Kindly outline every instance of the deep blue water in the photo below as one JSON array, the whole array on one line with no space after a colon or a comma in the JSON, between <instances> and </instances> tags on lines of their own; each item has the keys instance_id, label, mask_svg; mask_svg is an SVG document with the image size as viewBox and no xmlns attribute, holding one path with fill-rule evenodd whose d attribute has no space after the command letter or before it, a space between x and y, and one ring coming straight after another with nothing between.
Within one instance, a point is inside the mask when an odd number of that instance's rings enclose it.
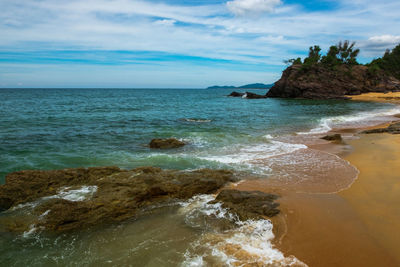
<instances>
[{"instance_id":1,"label":"deep blue water","mask_svg":"<svg viewBox=\"0 0 400 267\"><path fill-rule=\"evenodd\" d=\"M6 173L27 169L57 169L70 167L115 165L125 168L130 168L146 165L183 169L205 167L226 167L226 161L214 160L225 153L233 156L238 145L269 144L264 135L278 136L289 135L299 131L307 131L321 124L324 119L341 116L350 117L361 112L390 109L391 105L383 104L331 100L327 101L305 100L267 99L251 100L225 97L232 90L137 89L0 89L0 181L4 181ZM146 146L152 138L176 137L186 141L190 144L182 149L167 151L153 151ZM188 118L206 120L205 122L187 121ZM257 90L259 94L265 90Z\"/></svg>"}]
</instances>

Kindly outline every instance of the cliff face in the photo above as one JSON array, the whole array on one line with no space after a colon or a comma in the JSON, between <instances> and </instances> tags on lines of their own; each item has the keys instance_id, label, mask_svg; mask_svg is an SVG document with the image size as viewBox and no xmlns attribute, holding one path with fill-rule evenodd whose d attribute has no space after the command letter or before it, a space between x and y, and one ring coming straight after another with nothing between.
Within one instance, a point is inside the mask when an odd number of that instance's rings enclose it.
<instances>
[{"instance_id":1,"label":"cliff face","mask_svg":"<svg viewBox=\"0 0 400 267\"><path fill-rule=\"evenodd\" d=\"M400 91L400 81L393 77L385 75L371 74L366 66L358 65L352 67L345 65L338 66L334 69L318 64L305 70L301 65L293 65L289 67L283 72L282 76L268 92L267 97L297 98L318 99L335 99L345 98L345 95L354 95L371 92L379 92Z\"/></svg>"}]
</instances>

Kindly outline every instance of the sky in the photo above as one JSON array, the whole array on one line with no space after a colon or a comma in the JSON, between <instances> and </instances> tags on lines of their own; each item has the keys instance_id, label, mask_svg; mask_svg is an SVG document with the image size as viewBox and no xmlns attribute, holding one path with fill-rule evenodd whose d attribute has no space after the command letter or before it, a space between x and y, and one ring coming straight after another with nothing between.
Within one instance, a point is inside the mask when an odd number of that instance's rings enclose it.
<instances>
[{"instance_id":1,"label":"sky","mask_svg":"<svg viewBox=\"0 0 400 267\"><path fill-rule=\"evenodd\" d=\"M390 49L400 43L400 0L324 0L320 1L280 0L84 0L0 0L0 88L200 88L215 85L240 85L257 82L272 83L278 80L285 67L283 60L306 56L310 45L319 44L324 51L341 40L353 40L361 50L359 61L365 63L383 54L386 49Z\"/></svg>"}]
</instances>

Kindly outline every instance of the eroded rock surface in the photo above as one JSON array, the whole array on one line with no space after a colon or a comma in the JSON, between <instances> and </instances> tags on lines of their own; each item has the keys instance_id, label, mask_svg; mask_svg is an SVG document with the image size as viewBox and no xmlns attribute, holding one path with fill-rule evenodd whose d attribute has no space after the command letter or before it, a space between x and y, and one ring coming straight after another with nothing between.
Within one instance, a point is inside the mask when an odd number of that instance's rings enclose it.
<instances>
[{"instance_id":1,"label":"eroded rock surface","mask_svg":"<svg viewBox=\"0 0 400 267\"><path fill-rule=\"evenodd\" d=\"M379 133L387 133L396 134L400 134L400 122L395 122L397 123L394 123L385 128L380 128L368 130L363 131L362 133L366 134Z\"/></svg>"},{"instance_id":2,"label":"eroded rock surface","mask_svg":"<svg viewBox=\"0 0 400 267\"><path fill-rule=\"evenodd\" d=\"M223 202L222 206L228 209L232 212L238 215L240 220L257 219L263 218L264 216L268 217L272 217L276 215L280 212L278 208L279 204L274 201L279 197L276 195L262 192L258 191L242 191L231 189L223 189L218 195L215 202Z\"/></svg>"},{"instance_id":3,"label":"eroded rock surface","mask_svg":"<svg viewBox=\"0 0 400 267\"><path fill-rule=\"evenodd\" d=\"M237 180L231 171L205 169L193 171L162 170L152 167L144 167L131 170L122 170L116 167L85 168L48 171L25 171L15 172L7 175L5 185L0 186L0 209L5 210L15 208L19 204L25 205L30 202L33 210L34 219L28 222L23 220L11 222L7 225L8 230L27 231L32 224L39 228L60 232L88 227L100 224L117 222L134 217L144 208L177 199L187 199L198 194L207 194L214 193L228 182ZM77 197L77 192L84 191L89 188L86 199Z\"/></svg>"},{"instance_id":4,"label":"eroded rock surface","mask_svg":"<svg viewBox=\"0 0 400 267\"><path fill-rule=\"evenodd\" d=\"M181 141L174 138L168 138L166 139L152 139L149 145L151 147L149 148L160 149L165 149L178 148L183 146L186 145L185 143Z\"/></svg>"},{"instance_id":5,"label":"eroded rock surface","mask_svg":"<svg viewBox=\"0 0 400 267\"><path fill-rule=\"evenodd\" d=\"M310 67L308 70L304 70L301 65L293 65L289 67L283 72L282 76L267 93L267 97L294 98L319 99L347 99L346 95L358 95L362 93L375 92L381 92L400 91L400 81L393 77L385 75L375 76L370 74L367 67L362 65L350 66L342 65L334 69L320 65Z\"/></svg>"},{"instance_id":6,"label":"eroded rock surface","mask_svg":"<svg viewBox=\"0 0 400 267\"><path fill-rule=\"evenodd\" d=\"M334 134L330 135L327 135L323 137L320 138L328 141L338 142L342 142L343 139L342 138L341 134Z\"/></svg>"}]
</instances>

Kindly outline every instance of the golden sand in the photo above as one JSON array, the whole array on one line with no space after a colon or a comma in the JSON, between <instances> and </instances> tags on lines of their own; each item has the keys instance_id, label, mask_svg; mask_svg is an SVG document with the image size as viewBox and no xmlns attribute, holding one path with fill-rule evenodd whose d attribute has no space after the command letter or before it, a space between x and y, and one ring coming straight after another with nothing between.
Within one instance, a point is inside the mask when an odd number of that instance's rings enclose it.
<instances>
[{"instance_id":1,"label":"golden sand","mask_svg":"<svg viewBox=\"0 0 400 267\"><path fill-rule=\"evenodd\" d=\"M353 147L353 152L342 156L360 170L358 178L349 188L337 193L326 194L302 193L292 188L272 186L259 180L249 180L239 184L237 189L250 190L259 190L281 195L279 201L282 214L273 219L274 231L276 235L275 244L285 255L293 255L310 266L400 266L400 135L378 134L367 135L361 134L360 139L350 140L349 144ZM326 184L320 183L321 188L326 189ZM340 173L334 174L340 179Z\"/></svg>"},{"instance_id":2,"label":"golden sand","mask_svg":"<svg viewBox=\"0 0 400 267\"><path fill-rule=\"evenodd\" d=\"M351 100L362 101L368 101L381 102L400 103L400 92L389 92L387 93L367 93L359 95L347 95L349 96L346 96L351 98Z\"/></svg>"},{"instance_id":3,"label":"golden sand","mask_svg":"<svg viewBox=\"0 0 400 267\"><path fill-rule=\"evenodd\" d=\"M380 246L389 252L397 261L400 267L400 135L380 134L375 134L371 135L363 135L361 139L352 141L351 144L355 149L355 153L349 155L345 158L358 167L361 172L358 179L349 190L341 192L340 196L344 198L354 210L365 225L369 234L378 242Z\"/></svg>"}]
</instances>

